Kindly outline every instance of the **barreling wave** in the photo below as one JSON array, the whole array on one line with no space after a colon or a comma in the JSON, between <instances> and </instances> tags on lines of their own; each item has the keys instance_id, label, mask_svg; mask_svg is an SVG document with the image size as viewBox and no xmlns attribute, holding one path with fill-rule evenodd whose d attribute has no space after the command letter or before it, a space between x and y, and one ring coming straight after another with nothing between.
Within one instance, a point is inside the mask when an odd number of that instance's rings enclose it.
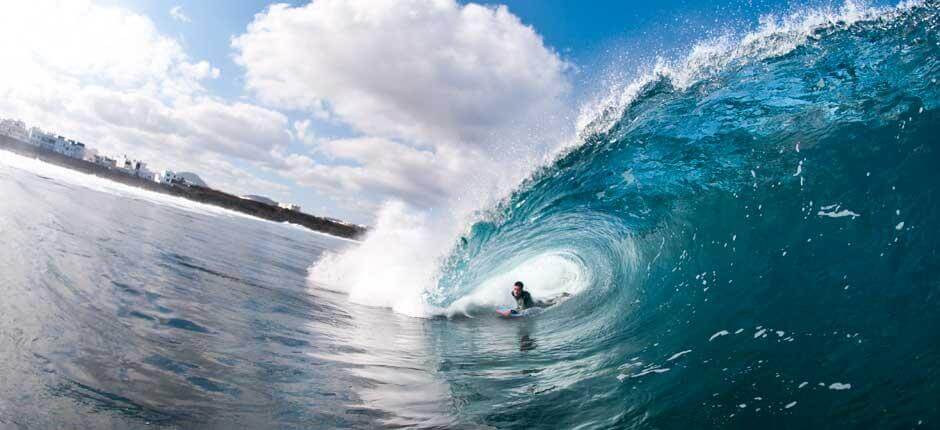
<instances>
[{"instance_id":1,"label":"barreling wave","mask_svg":"<svg viewBox=\"0 0 940 430\"><path fill-rule=\"evenodd\" d=\"M758 425L763 414L802 418L801 424L894 427L914 423L912 416L936 418L936 406L913 398L937 399L936 385L922 385L939 366L940 253L936 251L940 221L940 187L935 166L940 165L940 85L940 8L935 1L879 10L848 4L838 10L812 10L781 19L765 18L759 30L734 40L727 38L698 45L684 62L658 64L650 74L616 89L582 115L580 142L531 174L514 192L472 222L441 261L438 253L406 248L402 253L426 274L398 290L390 284L375 305L391 303L414 314L491 315L493 306L509 304L508 284L522 279L537 299L568 292L574 296L536 317L541 333L549 333L558 348L542 352L538 363L551 363L556 372L541 374L551 393L513 397L511 412L493 399L491 423L522 426L534 413L556 426L673 427L694 423ZM395 250L365 247L350 251L379 264L403 265ZM402 223L381 221L375 235L392 243L403 234L388 234ZM311 270L311 280L343 265L328 260ZM481 397L454 391L455 404L487 403ZM590 392L591 398L577 397L577 412L564 396ZM446 376L459 386L469 384L461 375ZM673 387L694 380L677 395ZM389 220L406 216L392 209ZM421 235L420 230L406 230L404 236Z\"/></svg>"},{"instance_id":2,"label":"barreling wave","mask_svg":"<svg viewBox=\"0 0 940 430\"><path fill-rule=\"evenodd\" d=\"M891 212L881 227L892 230L898 215L870 199L849 200L850 192L862 193L878 178L898 175L883 171L885 144L898 151L911 144L923 152L927 140L907 143L922 126L930 126L936 108L938 55L935 4L905 5L890 10L862 8L849 3L838 11L812 10L782 19L764 18L761 29L734 43L726 39L697 46L685 61L671 65L660 62L652 73L610 94L582 127L582 144L567 151L553 163L540 169L482 221L473 225L446 262L438 288L426 294L430 302L443 309L456 304L465 312L469 296L483 307L505 303L506 280L514 277L532 279L532 288L543 296L563 291L588 289L592 295L632 296L647 288L664 287L665 279L679 279L690 265L712 267L700 260L721 261L741 257L742 250L784 254L791 244L765 241L771 231L798 232L840 221L851 225L853 218L836 221L822 215L831 204L852 208L852 213L874 204L864 217ZM848 172L848 168L860 169L858 156L871 156L865 172ZM548 264L550 271L537 267L551 257L569 264ZM501 296L486 292L498 278ZM894 190L883 197L897 200L900 191ZM657 273L657 268L671 270L668 276ZM769 231L757 235L753 230L766 227ZM857 237L856 248L867 241Z\"/></svg>"},{"instance_id":3,"label":"barreling wave","mask_svg":"<svg viewBox=\"0 0 940 430\"><path fill-rule=\"evenodd\" d=\"M657 263L672 261L667 256L681 249L691 259L693 237L712 237L716 231L703 232L700 226L713 222L714 201L724 199L722 211L736 209L748 216L718 230L748 230L777 206L760 204L771 195L799 206L799 214L786 214L788 222L771 227L790 231L830 220L811 215L830 204L845 205L838 186L856 188L873 179L869 171L864 181L830 181L846 157L859 155L854 132L866 138L900 129L891 139L899 143L921 123L929 123L935 107L937 66L936 3L906 2L894 8L872 8L848 2L838 9L809 9L783 17L763 16L759 29L737 38L729 36L698 43L681 62L657 61L651 71L582 109L578 143L568 147L552 162L537 168L512 194L477 217L449 252L450 237L427 240L432 231L454 233L455 228L427 228L427 214L412 214L402 204L389 204L382 212L372 238L363 247L325 258L312 267L310 279L321 284L342 286L359 303L389 307L413 316L452 315L509 303L504 290L509 279L526 278L539 296L581 292L632 296L635 290L624 287L629 279L651 277ZM730 238L714 239L725 249L747 249L745 235L732 232ZM378 272L393 276L392 285L374 279L362 267L389 268ZM410 246L392 253L387 248L403 241L441 246ZM880 155L881 143L869 143L869 152Z\"/></svg>"},{"instance_id":4,"label":"barreling wave","mask_svg":"<svg viewBox=\"0 0 940 430\"><path fill-rule=\"evenodd\" d=\"M654 73L620 89L583 125L582 142L532 174L515 192L468 229L445 262L436 288L425 292L425 301L450 314L473 314L508 302L508 281L522 279L537 298L567 291L575 296L538 317L541 331L566 340L557 359L578 362L567 371L578 378L551 379L557 389L593 393L591 400L579 400L577 413L569 413L537 396L516 399L513 415L524 416L530 406L562 428L596 419L614 398L631 406L605 424L617 427L645 422L655 428L684 422L751 423L762 413L792 417L798 399L815 395L796 415L816 423L891 427L914 422L911 416L880 414L888 410L935 416L934 406L891 393L936 399L937 390L920 384L940 363L936 284L940 284L940 257L936 250L940 220L940 183L935 166L940 165L940 85L939 5L931 2L883 10L846 6L839 11L811 11L784 20L765 19L761 29L736 41L697 47L684 63L657 67ZM694 377L681 395L658 392ZM658 380L639 397L635 383L651 378ZM833 397L840 390L854 390L848 397ZM755 408L753 398L769 400ZM902 370L892 363L914 363ZM833 415L839 407L853 414Z\"/></svg>"}]
</instances>

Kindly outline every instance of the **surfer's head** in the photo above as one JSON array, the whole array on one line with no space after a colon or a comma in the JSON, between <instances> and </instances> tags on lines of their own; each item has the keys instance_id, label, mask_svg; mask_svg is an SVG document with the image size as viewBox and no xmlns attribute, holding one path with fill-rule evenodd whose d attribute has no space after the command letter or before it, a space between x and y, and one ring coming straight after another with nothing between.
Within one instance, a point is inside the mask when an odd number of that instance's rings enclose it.
<instances>
[{"instance_id":1,"label":"surfer's head","mask_svg":"<svg viewBox=\"0 0 940 430\"><path fill-rule=\"evenodd\" d=\"M523 283L520 281L516 281L514 284L512 291L512 295L515 297L519 297L522 294L524 287Z\"/></svg>"}]
</instances>

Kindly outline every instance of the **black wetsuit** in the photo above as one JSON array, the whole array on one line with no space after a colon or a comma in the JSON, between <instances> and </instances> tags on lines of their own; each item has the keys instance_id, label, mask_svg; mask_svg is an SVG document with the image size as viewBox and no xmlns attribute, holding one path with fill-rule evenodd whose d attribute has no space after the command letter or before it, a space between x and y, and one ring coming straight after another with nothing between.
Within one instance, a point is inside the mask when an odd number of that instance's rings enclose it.
<instances>
[{"instance_id":1,"label":"black wetsuit","mask_svg":"<svg viewBox=\"0 0 940 430\"><path fill-rule=\"evenodd\" d=\"M536 305L529 292L523 290L519 297L515 297L517 304L516 310L520 311L536 306Z\"/></svg>"}]
</instances>

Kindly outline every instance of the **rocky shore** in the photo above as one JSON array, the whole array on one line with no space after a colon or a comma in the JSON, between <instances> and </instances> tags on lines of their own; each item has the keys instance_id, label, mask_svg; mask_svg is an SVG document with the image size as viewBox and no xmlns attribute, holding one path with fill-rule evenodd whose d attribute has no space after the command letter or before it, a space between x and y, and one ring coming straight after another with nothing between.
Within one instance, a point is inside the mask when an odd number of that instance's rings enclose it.
<instances>
[{"instance_id":1,"label":"rocky shore","mask_svg":"<svg viewBox=\"0 0 940 430\"><path fill-rule=\"evenodd\" d=\"M9 137L0 135L0 149L5 150L25 156L35 158L54 164L128 185L166 194L182 197L191 200L228 209L275 222L288 222L302 226L311 230L345 238L358 239L367 231L364 227L315 216L243 198L214 189L191 185L168 185L129 175L120 170L73 158L39 148Z\"/></svg>"}]
</instances>

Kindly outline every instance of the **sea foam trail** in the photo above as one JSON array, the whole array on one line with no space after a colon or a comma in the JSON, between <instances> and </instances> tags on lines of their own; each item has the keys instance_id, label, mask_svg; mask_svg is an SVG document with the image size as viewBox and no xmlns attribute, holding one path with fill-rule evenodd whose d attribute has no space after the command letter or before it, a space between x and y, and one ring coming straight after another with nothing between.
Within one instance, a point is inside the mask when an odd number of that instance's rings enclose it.
<instances>
[{"instance_id":1,"label":"sea foam trail","mask_svg":"<svg viewBox=\"0 0 940 430\"><path fill-rule=\"evenodd\" d=\"M510 164L496 157L474 169L479 175L469 187L456 191L449 201L431 210L419 210L399 202L387 202L379 212L376 226L360 246L327 256L312 264L308 279L313 286L345 291L354 303L391 308L398 312L413 316L466 313L468 309L503 304L510 277L525 274L527 265L550 258L558 252L554 249L511 260L514 265L500 264L498 270L484 277L459 275L456 281L449 266L463 239L471 234L467 227L498 220L516 208L510 207L513 195L531 185L532 180L596 135L609 131L637 101L661 85L680 94L702 82L714 81L717 86L723 73L787 54L826 35L849 28L861 21L889 21L921 4L916 2L905 3L895 8L866 7L854 2L847 2L840 7L808 9L784 16L766 16L761 18L757 29L737 37L729 36L703 41L695 45L686 57L676 61L657 59L649 69L624 85L615 86L603 96L584 104L575 126L579 139L558 139L555 144L526 150L525 145L513 142L512 154L525 154L526 163ZM533 283L533 293L546 297L556 292L558 284L546 283L543 287ZM579 268L558 275L574 279L596 278L597 274L581 272ZM583 290L584 286L578 281L565 286L570 292ZM623 177L635 177L633 170L626 170ZM441 270L451 273L443 279ZM505 172L522 172L514 176Z\"/></svg>"}]
</instances>

